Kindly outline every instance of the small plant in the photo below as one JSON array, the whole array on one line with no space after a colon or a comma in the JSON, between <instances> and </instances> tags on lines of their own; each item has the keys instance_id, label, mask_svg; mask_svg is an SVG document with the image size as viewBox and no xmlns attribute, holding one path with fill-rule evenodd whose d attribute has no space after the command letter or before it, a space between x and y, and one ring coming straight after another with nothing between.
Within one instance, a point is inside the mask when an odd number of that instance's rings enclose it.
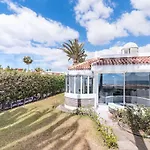
<instances>
[{"instance_id":1,"label":"small plant","mask_svg":"<svg viewBox=\"0 0 150 150\"><path fill-rule=\"evenodd\" d=\"M117 148L117 139L115 135L113 133L112 128L106 126L101 124L98 129L98 131L100 131L104 140L104 141L109 148Z\"/></svg>"}]
</instances>

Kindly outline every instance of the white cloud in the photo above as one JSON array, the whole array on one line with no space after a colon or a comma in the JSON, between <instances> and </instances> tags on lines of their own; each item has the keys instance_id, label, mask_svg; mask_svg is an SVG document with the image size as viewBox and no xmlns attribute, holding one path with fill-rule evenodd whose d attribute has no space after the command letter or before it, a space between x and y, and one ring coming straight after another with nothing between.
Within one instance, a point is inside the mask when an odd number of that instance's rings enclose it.
<instances>
[{"instance_id":1,"label":"white cloud","mask_svg":"<svg viewBox=\"0 0 150 150\"><path fill-rule=\"evenodd\" d=\"M94 52L90 52L90 51L87 52L88 56L88 58L94 58L99 57L112 56L113 55L114 56L118 54L122 54L121 53L122 46L114 46L112 47L111 47L107 49L98 50Z\"/></svg>"},{"instance_id":2,"label":"white cloud","mask_svg":"<svg viewBox=\"0 0 150 150\"><path fill-rule=\"evenodd\" d=\"M38 56L43 57L39 59L35 59L34 62L33 66L36 67L40 66L41 67L48 68L48 67L52 69L53 70L66 70L68 67L69 66L68 59L65 53L61 50L54 48L46 48L41 46L37 47L28 46L26 47L16 46L5 48L7 47L1 46L0 45L0 49L6 54L16 54L21 55L19 54L30 55L34 55L35 57ZM22 63L22 60L21 61ZM36 65L37 64L39 65Z\"/></svg>"},{"instance_id":3,"label":"white cloud","mask_svg":"<svg viewBox=\"0 0 150 150\"><path fill-rule=\"evenodd\" d=\"M148 0L131 0L131 3L134 8L142 10L146 10L150 9L150 1Z\"/></svg>"},{"instance_id":4,"label":"white cloud","mask_svg":"<svg viewBox=\"0 0 150 150\"><path fill-rule=\"evenodd\" d=\"M104 19L108 18L113 11L113 9L109 7L106 6L103 2L103 0L86 0L88 1L82 0L78 0L78 4L75 7L76 17L77 21L79 21L82 25L83 21L85 23L89 21L89 20L101 18L106 18Z\"/></svg>"},{"instance_id":5,"label":"white cloud","mask_svg":"<svg viewBox=\"0 0 150 150\"><path fill-rule=\"evenodd\" d=\"M77 34L79 33L74 30L68 27L63 26L61 23L48 19L36 14L36 13L29 9L24 7L20 7L13 4L14 3L9 2L8 4L10 8L10 9L14 11L14 13L10 15L2 14L0 14L0 21L1 19L0 26L0 41L3 41L0 44L7 43L11 46L17 45L21 43L22 42L27 42L33 40L37 42L44 43L48 45L49 46L53 45L59 42L63 42L69 39L76 38L80 35Z\"/></svg>"},{"instance_id":6,"label":"white cloud","mask_svg":"<svg viewBox=\"0 0 150 150\"><path fill-rule=\"evenodd\" d=\"M114 10L105 4L107 3L104 3L104 0L86 0L88 1L82 0L78 0L78 3L75 8L76 15L76 19L81 25L85 27L87 31L87 35L88 41L95 45L97 45L107 43L117 37L122 36L126 36L127 33L121 29L118 25L114 24L110 24L106 19L110 17L110 16L113 11ZM109 2L110 4L110 1ZM114 32L115 31L117 32Z\"/></svg>"},{"instance_id":7,"label":"white cloud","mask_svg":"<svg viewBox=\"0 0 150 150\"><path fill-rule=\"evenodd\" d=\"M113 5L111 5L111 3L113 4L113 2L109 0L109 2L105 0L88 0L86 1L82 0L78 0L78 2L76 6L75 7L76 19L80 24L82 26L87 30L87 37L89 42L95 45L99 45L108 43L113 40L120 37L123 37L131 35L131 34L135 36L139 36L143 35L146 36L150 35L150 21L148 17L150 17L150 5L149 0L130 0L133 7L133 9L129 12L124 13L118 18L114 21L111 20L111 15L113 12Z\"/></svg>"},{"instance_id":8,"label":"white cloud","mask_svg":"<svg viewBox=\"0 0 150 150\"><path fill-rule=\"evenodd\" d=\"M117 44L107 49L98 50L94 52L87 51L88 57L89 58L104 57L113 57L118 55L118 58L121 54L121 51L123 47L124 44L122 42L121 45L117 43ZM147 45L139 47L138 54L140 56L149 56L150 54L150 44L147 44Z\"/></svg>"},{"instance_id":9,"label":"white cloud","mask_svg":"<svg viewBox=\"0 0 150 150\"><path fill-rule=\"evenodd\" d=\"M130 0L131 2L131 6L132 4L133 8L140 10L145 16L149 16L150 18L150 1L148 0Z\"/></svg>"},{"instance_id":10,"label":"white cloud","mask_svg":"<svg viewBox=\"0 0 150 150\"><path fill-rule=\"evenodd\" d=\"M44 61L48 63L48 61L53 61L52 66L58 68L59 70L58 62L60 63L62 68L62 66L66 66L67 60L65 61L59 58L62 58L60 57L66 58L65 54L60 50L56 48L49 48L52 47L57 47L59 44L64 42L70 39L78 38L79 37L79 33L73 29L67 26L62 25L61 23L47 18L45 18L38 14L32 10L26 7L21 6L9 0L0 0L0 2L5 3L7 4L9 11L10 9L11 14L0 14L0 51L4 53L11 54L32 54L42 56Z\"/></svg>"},{"instance_id":11,"label":"white cloud","mask_svg":"<svg viewBox=\"0 0 150 150\"><path fill-rule=\"evenodd\" d=\"M60 22L57 22L53 20L47 19L37 14L33 11L30 9L25 7L19 6L9 1L5 1L8 5L10 10L14 12L10 15L2 14L0 14L0 42L1 46L2 45L7 43L8 46L21 45L24 43L26 44L30 41L33 40L37 42L47 44L47 46L50 46L58 43L59 42L63 42L69 39L77 38L80 35L76 31L68 27L63 26Z\"/></svg>"},{"instance_id":12,"label":"white cloud","mask_svg":"<svg viewBox=\"0 0 150 150\"><path fill-rule=\"evenodd\" d=\"M148 55L149 54L150 56L150 44L148 44L139 48L139 53L142 53L140 54L144 53Z\"/></svg>"},{"instance_id":13,"label":"white cloud","mask_svg":"<svg viewBox=\"0 0 150 150\"><path fill-rule=\"evenodd\" d=\"M108 22L102 19L96 19L98 20L89 21L87 24L87 37L90 42L95 45L108 43L109 41L113 40L118 37L120 37L127 36L127 32L124 30L122 28L119 24L111 24Z\"/></svg>"},{"instance_id":14,"label":"white cloud","mask_svg":"<svg viewBox=\"0 0 150 150\"><path fill-rule=\"evenodd\" d=\"M120 24L120 26L121 26L129 32L136 36L144 35L146 36L150 35L150 21L148 20L143 12L138 10L135 10L130 13L127 13L123 14L120 20L118 20L118 24Z\"/></svg>"}]
</instances>

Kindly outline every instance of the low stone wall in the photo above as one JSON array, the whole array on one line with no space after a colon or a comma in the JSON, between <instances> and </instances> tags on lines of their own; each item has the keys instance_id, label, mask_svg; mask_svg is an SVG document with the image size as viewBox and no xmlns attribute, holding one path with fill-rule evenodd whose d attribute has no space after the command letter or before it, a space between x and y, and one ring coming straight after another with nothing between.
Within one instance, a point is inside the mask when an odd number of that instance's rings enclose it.
<instances>
[{"instance_id":1,"label":"low stone wall","mask_svg":"<svg viewBox=\"0 0 150 150\"><path fill-rule=\"evenodd\" d=\"M94 98L88 99L77 99L66 97L65 98L65 104L72 107L87 107L94 106Z\"/></svg>"}]
</instances>

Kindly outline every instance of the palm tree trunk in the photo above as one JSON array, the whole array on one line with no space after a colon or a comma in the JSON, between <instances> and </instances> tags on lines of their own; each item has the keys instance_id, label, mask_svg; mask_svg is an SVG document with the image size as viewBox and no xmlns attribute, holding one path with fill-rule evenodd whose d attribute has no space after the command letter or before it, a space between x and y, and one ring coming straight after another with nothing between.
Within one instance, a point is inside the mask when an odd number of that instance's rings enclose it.
<instances>
[{"instance_id":1,"label":"palm tree trunk","mask_svg":"<svg viewBox=\"0 0 150 150\"><path fill-rule=\"evenodd\" d=\"M78 61L74 59L73 61L73 65L79 64L76 62Z\"/></svg>"},{"instance_id":2,"label":"palm tree trunk","mask_svg":"<svg viewBox=\"0 0 150 150\"><path fill-rule=\"evenodd\" d=\"M28 73L29 71L29 63L28 65Z\"/></svg>"}]
</instances>

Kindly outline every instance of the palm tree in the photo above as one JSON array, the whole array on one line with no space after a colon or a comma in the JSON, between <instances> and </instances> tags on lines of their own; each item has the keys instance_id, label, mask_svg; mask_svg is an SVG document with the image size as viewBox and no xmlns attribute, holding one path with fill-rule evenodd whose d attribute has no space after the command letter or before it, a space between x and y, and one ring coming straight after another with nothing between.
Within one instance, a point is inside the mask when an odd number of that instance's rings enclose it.
<instances>
[{"instance_id":1,"label":"palm tree","mask_svg":"<svg viewBox=\"0 0 150 150\"><path fill-rule=\"evenodd\" d=\"M46 71L51 71L51 69L46 69Z\"/></svg>"},{"instance_id":2,"label":"palm tree","mask_svg":"<svg viewBox=\"0 0 150 150\"><path fill-rule=\"evenodd\" d=\"M27 64L28 66L28 72L29 70L29 66L33 61L30 56L26 56L23 58L23 62Z\"/></svg>"},{"instance_id":3,"label":"palm tree","mask_svg":"<svg viewBox=\"0 0 150 150\"><path fill-rule=\"evenodd\" d=\"M42 72L44 70L42 68L38 67L34 69L36 70L34 71L38 72Z\"/></svg>"},{"instance_id":4,"label":"palm tree","mask_svg":"<svg viewBox=\"0 0 150 150\"><path fill-rule=\"evenodd\" d=\"M84 47L84 43L79 43L77 39L75 39L71 41L70 39L68 43L65 42L63 45L63 48L59 48L62 50L66 53L69 58L68 57L68 61L72 59L73 61L73 65L80 63L85 61L85 59L87 56L85 53L85 51L83 47Z\"/></svg>"},{"instance_id":5,"label":"palm tree","mask_svg":"<svg viewBox=\"0 0 150 150\"><path fill-rule=\"evenodd\" d=\"M7 66L6 69L8 71L12 70L11 69L10 66Z\"/></svg>"}]
</instances>

